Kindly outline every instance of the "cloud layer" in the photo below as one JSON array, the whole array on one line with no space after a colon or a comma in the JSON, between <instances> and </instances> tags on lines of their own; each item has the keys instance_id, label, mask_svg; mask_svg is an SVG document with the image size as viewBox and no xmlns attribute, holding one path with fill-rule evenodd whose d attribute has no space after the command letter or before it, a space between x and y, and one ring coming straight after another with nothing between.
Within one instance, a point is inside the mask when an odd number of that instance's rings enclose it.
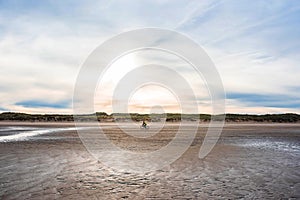
<instances>
[{"instance_id":1,"label":"cloud layer","mask_svg":"<svg viewBox=\"0 0 300 200\"><path fill-rule=\"evenodd\" d=\"M72 113L71 101L76 78L82 64L90 53L99 45L107 39L123 31L146 27L156 27L176 30L186 35L201 45L212 59L220 72L227 95L227 112L258 113L277 113L292 112L299 113L300 99L299 65L300 61L300 7L297 1L238 1L174 1L168 0L158 1L65 1L61 2L47 1L27 1L16 0L12 1L0 1L0 102L0 112L7 111L38 113ZM102 92L97 102L98 110L110 112L110 87L106 87L107 91ZM204 95L199 99L200 109L209 112L205 105L209 103L208 95L201 85L193 85ZM188 77L192 72L183 72ZM142 111L140 103L137 111Z\"/></svg>"}]
</instances>

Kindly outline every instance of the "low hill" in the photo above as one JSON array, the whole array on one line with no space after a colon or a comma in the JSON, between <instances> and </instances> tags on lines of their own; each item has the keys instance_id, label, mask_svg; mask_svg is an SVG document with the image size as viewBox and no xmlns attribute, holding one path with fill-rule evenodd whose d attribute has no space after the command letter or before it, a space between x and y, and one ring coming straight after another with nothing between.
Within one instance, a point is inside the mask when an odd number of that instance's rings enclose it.
<instances>
[{"instance_id":1,"label":"low hill","mask_svg":"<svg viewBox=\"0 0 300 200\"><path fill-rule=\"evenodd\" d=\"M212 116L208 114L181 114L177 113L157 114L147 114L129 113L131 114L118 113L108 114L104 112L98 112L93 114L77 115L48 114L29 114L23 113L5 112L0 114L0 121L20 121L43 122L69 122L74 121L74 117L78 121L86 121L86 122L98 120L104 122L123 121L125 122L131 119L134 121L141 121L144 119L148 121L160 121L165 120L168 122L177 122L182 120L189 121L195 121L199 119L200 116L200 122L209 122ZM300 122L300 115L291 113L284 114L271 114L259 115L237 114L226 114L225 122L262 122L269 123L267 122L284 123L295 123ZM216 121L221 116L214 116Z\"/></svg>"}]
</instances>

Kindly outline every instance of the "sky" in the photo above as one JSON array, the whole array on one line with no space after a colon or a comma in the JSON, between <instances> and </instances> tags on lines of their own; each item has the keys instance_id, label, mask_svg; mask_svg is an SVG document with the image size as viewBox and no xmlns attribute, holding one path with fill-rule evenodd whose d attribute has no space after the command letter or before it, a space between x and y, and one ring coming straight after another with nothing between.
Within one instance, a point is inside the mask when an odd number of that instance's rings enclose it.
<instances>
[{"instance_id":1,"label":"sky","mask_svg":"<svg viewBox=\"0 0 300 200\"><path fill-rule=\"evenodd\" d=\"M276 113L299 113L300 107L300 5L298 1L288 0L252 1L248 0L200 1L155 0L151 1L136 0L126 1L80 1L76 0L56 1L13 0L9 1L0 1L0 112L53 113L73 113L72 102L74 87L80 68L92 51L108 39L125 31L148 27L154 27L176 31L187 36L199 44L211 58L220 74L226 94L226 113L246 113L253 114ZM157 105L166 106L166 112L178 112L178 105L175 96L169 91L156 85L154 94L150 86L143 87L131 96L130 112L148 112L151 107ZM137 53L123 58L114 64L114 68L118 67L118 73L110 72L95 92L95 107L96 111L112 112L112 99L113 87L122 76L122 72L126 73L134 63L140 63L141 55ZM199 87L199 105L201 113L210 113L209 100L209 92L203 92L203 87L193 83L195 88ZM186 77L190 76L193 72L186 71ZM164 72L156 75L165 77ZM175 59L171 62L181 62ZM152 98L159 96L164 98Z\"/></svg>"}]
</instances>

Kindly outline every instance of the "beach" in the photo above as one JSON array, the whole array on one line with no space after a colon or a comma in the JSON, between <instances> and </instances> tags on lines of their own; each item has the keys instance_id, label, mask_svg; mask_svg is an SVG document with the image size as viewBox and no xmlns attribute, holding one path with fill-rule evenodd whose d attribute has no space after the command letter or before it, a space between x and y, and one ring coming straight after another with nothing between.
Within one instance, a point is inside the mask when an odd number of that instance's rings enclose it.
<instances>
[{"instance_id":1,"label":"beach","mask_svg":"<svg viewBox=\"0 0 300 200\"><path fill-rule=\"evenodd\" d=\"M159 170L145 173L121 172L107 166L94 158L87 150L80 139L73 123L45 123L13 122L0 122L0 199L7 199L242 199L300 199L300 124L271 123L267 124L261 123L236 123L226 124L216 146L204 159L198 159L198 154L209 124L200 124L195 139L187 151L175 162ZM167 123L158 135L140 141L126 135L113 123L107 123L103 125L104 132L113 143L128 151L145 152L157 150L170 142L174 136L174 130L178 129L178 123ZM95 131L91 125L85 124L91 131Z\"/></svg>"}]
</instances>

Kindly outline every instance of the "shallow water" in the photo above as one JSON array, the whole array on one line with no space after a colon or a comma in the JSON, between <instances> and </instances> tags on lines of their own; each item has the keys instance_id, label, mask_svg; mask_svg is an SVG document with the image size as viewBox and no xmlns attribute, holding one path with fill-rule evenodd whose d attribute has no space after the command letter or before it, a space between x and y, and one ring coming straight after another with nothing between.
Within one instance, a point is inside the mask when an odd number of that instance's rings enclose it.
<instances>
[{"instance_id":1,"label":"shallow water","mask_svg":"<svg viewBox=\"0 0 300 200\"><path fill-rule=\"evenodd\" d=\"M0 127L0 140L1 142L1 137L4 136L13 135L17 134L21 132L36 130L38 128L33 127L29 127L15 126L3 126L5 127Z\"/></svg>"},{"instance_id":2,"label":"shallow water","mask_svg":"<svg viewBox=\"0 0 300 200\"><path fill-rule=\"evenodd\" d=\"M0 130L0 143L3 142L16 142L29 140L50 139L58 139L56 136L56 138L52 136L48 137L37 137L37 136L59 132L70 131L75 131L79 129L93 129L93 127L82 127L78 128L74 127L70 127L58 128L59 127L53 128L47 127L41 128L43 127L36 128L38 127L14 126L10 126L6 127L1 127Z\"/></svg>"}]
</instances>

